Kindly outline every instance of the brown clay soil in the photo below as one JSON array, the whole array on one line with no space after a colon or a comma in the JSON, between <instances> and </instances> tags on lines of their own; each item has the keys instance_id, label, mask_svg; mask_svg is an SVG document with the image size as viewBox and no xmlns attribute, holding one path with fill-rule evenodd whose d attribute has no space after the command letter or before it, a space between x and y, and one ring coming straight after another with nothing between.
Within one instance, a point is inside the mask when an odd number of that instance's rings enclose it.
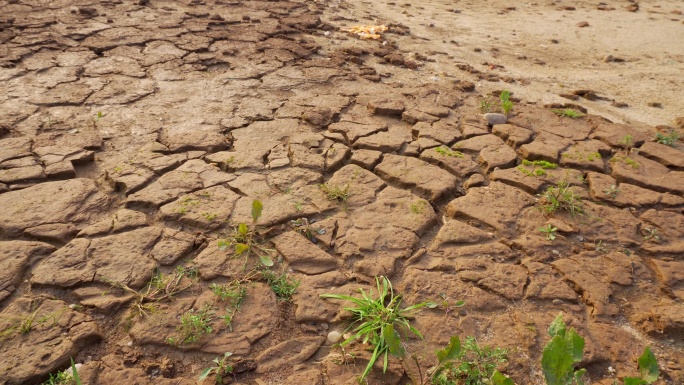
<instances>
[{"instance_id":1,"label":"brown clay soil","mask_svg":"<svg viewBox=\"0 0 684 385\"><path fill-rule=\"evenodd\" d=\"M684 144L665 145L655 142L656 133L684 132L684 7L681 1L543 1L527 3L504 1L331 1L4 0L0 10L0 384L37 384L76 360L84 384L192 384L213 358L232 351L236 374L225 381L244 384L354 384L370 355L360 343L349 346L345 355L328 340L328 332L344 330L348 316L339 302L318 297L324 293L354 294L373 287L373 276L388 276L406 304L440 300L467 302L460 309L423 309L411 322L425 337L405 339L408 351L417 356L423 373L435 364L434 349L444 346L452 335L476 337L480 344L508 348L509 362L499 368L520 384L543 384L540 362L549 324L558 313L587 340L582 366L591 383L607 385L637 373L636 358L650 345L661 364L661 384L684 384ZM271 269L302 281L291 301L279 301L261 276L251 272L258 259L232 258L233 250L217 247L238 223L249 222L252 200L261 199L265 208L259 223L277 262ZM581 200L581 213L543 212L541 193L562 182ZM242 279L246 293L228 328L221 316L232 313L229 303L217 299L208 286ZM180 319L209 308L209 331L194 342L178 343ZM497 110L499 92L511 89L514 106L506 124L488 125L482 113ZM407 384L407 371L393 358L385 375L377 367L368 378L368 384ZM362 24L389 26L379 40L361 40L340 30ZM574 108L588 113L577 119L557 116L551 108ZM328 198L322 185L345 192L345 200ZM556 227L555 240L547 240L540 227ZM559 166L546 169L523 161L543 160ZM189 273L172 282L173 273L183 269ZM161 285L147 284L162 273Z\"/></svg>"}]
</instances>

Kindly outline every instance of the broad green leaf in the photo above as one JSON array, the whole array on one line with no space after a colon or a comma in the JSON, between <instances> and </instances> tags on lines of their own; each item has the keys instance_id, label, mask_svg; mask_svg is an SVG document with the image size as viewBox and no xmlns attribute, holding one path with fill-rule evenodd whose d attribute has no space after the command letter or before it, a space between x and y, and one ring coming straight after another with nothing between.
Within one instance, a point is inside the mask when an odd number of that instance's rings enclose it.
<instances>
[{"instance_id":1,"label":"broad green leaf","mask_svg":"<svg viewBox=\"0 0 684 385\"><path fill-rule=\"evenodd\" d=\"M403 347L401 343L400 337L395 330L393 325L387 325L382 328L382 336L386 343L391 354L399 357L403 357L405 352Z\"/></svg>"},{"instance_id":2,"label":"broad green leaf","mask_svg":"<svg viewBox=\"0 0 684 385\"><path fill-rule=\"evenodd\" d=\"M507 377L503 374L497 371L495 371L490 380L491 385L515 385L512 379L511 379Z\"/></svg>"},{"instance_id":3,"label":"broad green leaf","mask_svg":"<svg viewBox=\"0 0 684 385\"><path fill-rule=\"evenodd\" d=\"M224 357L224 359L229 357L233 355L233 353L231 352L225 352L224 355L223 359Z\"/></svg>"},{"instance_id":4,"label":"broad green leaf","mask_svg":"<svg viewBox=\"0 0 684 385\"><path fill-rule=\"evenodd\" d=\"M574 362L573 351L573 347L569 345L568 341L561 336L557 335L544 347L542 358L542 370L547 384L554 385L565 385L570 383L573 375L573 366Z\"/></svg>"},{"instance_id":5,"label":"broad green leaf","mask_svg":"<svg viewBox=\"0 0 684 385\"><path fill-rule=\"evenodd\" d=\"M253 223L257 223L259 218L261 217L263 209L263 203L259 200L255 199L252 203L252 215Z\"/></svg>"},{"instance_id":6,"label":"broad green leaf","mask_svg":"<svg viewBox=\"0 0 684 385\"><path fill-rule=\"evenodd\" d=\"M235 251L236 255L241 255L241 254L249 249L249 245L240 243L237 243L235 246Z\"/></svg>"},{"instance_id":7,"label":"broad green leaf","mask_svg":"<svg viewBox=\"0 0 684 385\"><path fill-rule=\"evenodd\" d=\"M202 371L198 379L199 383L201 383L210 375L213 370L213 368L206 368L206 369Z\"/></svg>"},{"instance_id":8,"label":"broad green leaf","mask_svg":"<svg viewBox=\"0 0 684 385\"><path fill-rule=\"evenodd\" d=\"M508 101L510 98L510 92L507 90L503 90L500 95L500 100L503 102Z\"/></svg>"},{"instance_id":9,"label":"broad green leaf","mask_svg":"<svg viewBox=\"0 0 684 385\"><path fill-rule=\"evenodd\" d=\"M457 301L451 306L456 307L463 307L465 305L466 301L464 300L459 300Z\"/></svg>"},{"instance_id":10,"label":"broad green leaf","mask_svg":"<svg viewBox=\"0 0 684 385\"><path fill-rule=\"evenodd\" d=\"M583 377L586 372L586 369L581 369L576 371L575 370L574 375L575 381L577 385L584 385Z\"/></svg>"},{"instance_id":11,"label":"broad green leaf","mask_svg":"<svg viewBox=\"0 0 684 385\"><path fill-rule=\"evenodd\" d=\"M572 328L569 333L565 336L567 341L572 349L572 351L574 362L581 362L583 354L583 350L585 342L583 338Z\"/></svg>"},{"instance_id":12,"label":"broad green leaf","mask_svg":"<svg viewBox=\"0 0 684 385\"><path fill-rule=\"evenodd\" d=\"M629 377L625 377L624 380L624 385L645 385L649 383L640 378Z\"/></svg>"},{"instance_id":13,"label":"broad green leaf","mask_svg":"<svg viewBox=\"0 0 684 385\"><path fill-rule=\"evenodd\" d=\"M461 344L460 340L458 336L452 336L448 345L445 349L436 351L436 355L440 364L446 361L454 360L460 355L461 351Z\"/></svg>"},{"instance_id":14,"label":"broad green leaf","mask_svg":"<svg viewBox=\"0 0 684 385\"><path fill-rule=\"evenodd\" d=\"M240 223L238 227L238 233L243 236L246 236L248 232L248 226L244 223Z\"/></svg>"},{"instance_id":15,"label":"broad green leaf","mask_svg":"<svg viewBox=\"0 0 684 385\"><path fill-rule=\"evenodd\" d=\"M274 263L272 259L267 255L263 254L264 255L259 255L260 260L263 265L267 267L270 267L274 265Z\"/></svg>"},{"instance_id":16,"label":"broad green leaf","mask_svg":"<svg viewBox=\"0 0 684 385\"><path fill-rule=\"evenodd\" d=\"M230 244L224 240L220 240L219 242L218 240L218 249L220 250L224 250L228 248Z\"/></svg>"},{"instance_id":17,"label":"broad green leaf","mask_svg":"<svg viewBox=\"0 0 684 385\"><path fill-rule=\"evenodd\" d=\"M566 325L563 321L562 316L562 311L555 319L551 324L548 329L548 334L552 337L554 337L558 335L562 337L565 335L566 329Z\"/></svg>"},{"instance_id":18,"label":"broad green leaf","mask_svg":"<svg viewBox=\"0 0 684 385\"><path fill-rule=\"evenodd\" d=\"M438 307L440 305L434 302L428 302L424 304L426 305L425 306L430 309L433 309Z\"/></svg>"},{"instance_id":19,"label":"broad green leaf","mask_svg":"<svg viewBox=\"0 0 684 385\"><path fill-rule=\"evenodd\" d=\"M656 357L655 357L650 348L651 347L646 347L643 354L638 360L638 365L641 376L642 379L646 381L647 384L651 384L657 380L659 376L659 369Z\"/></svg>"}]
</instances>

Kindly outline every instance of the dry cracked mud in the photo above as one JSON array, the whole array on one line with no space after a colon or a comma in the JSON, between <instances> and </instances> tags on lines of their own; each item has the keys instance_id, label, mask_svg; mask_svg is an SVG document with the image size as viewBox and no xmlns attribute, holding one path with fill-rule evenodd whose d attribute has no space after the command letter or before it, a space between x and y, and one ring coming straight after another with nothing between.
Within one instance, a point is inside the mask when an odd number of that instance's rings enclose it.
<instances>
[{"instance_id":1,"label":"dry cracked mud","mask_svg":"<svg viewBox=\"0 0 684 385\"><path fill-rule=\"evenodd\" d=\"M591 382L605 385L637 373L636 358L650 345L661 363L661 384L684 384L684 143L657 144L655 134L684 133L682 82L684 52L681 2L657 1L640 6L620 1L508 5L500 1L477 4L435 0L424 2L152 0L64 1L8 0L0 6L0 385L38 384L76 359L84 384L192 384L215 357L231 351L236 374L225 381L238 384L353 384L370 356L360 343L349 347L356 360L347 363L326 336L332 331L344 332L348 315L337 302L319 297L324 293L351 294L374 287L374 276L387 276L407 303L466 300L459 310L423 309L412 321L425 337L405 340L425 371L434 364L434 352L456 334L510 350L508 363L500 368L519 384L543 384L539 362L550 322L559 312L588 341L582 363ZM259 221L276 264L270 269L301 281L291 301L279 301L262 276L253 272L259 260L238 258L219 244L240 223L251 223L251 203L259 199L265 207ZM618 18L669 37L668 53L641 47L647 60L615 50L597 69L613 75L596 80L582 58L599 55L596 40ZM581 213L541 211L545 190L561 184L581 201ZM496 106L501 89L513 89L514 106L505 124L489 125L483 115L486 100ZM582 67L566 83L579 89L546 104L543 88L556 81L573 62ZM181 318L205 312L210 332L179 343ZM237 281L245 287L239 309L217 299L210 285ZM367 379L370 384L406 384L409 376L401 365L391 361L387 374L376 368ZM626 85L594 90L642 68L653 75L640 90L624 93ZM379 40L361 40L340 30L351 25L378 23L390 27ZM660 86L659 111L617 103L630 96L645 106L649 91ZM571 108L591 112L576 119L556 115L552 108ZM548 31L555 22L568 39L580 40L565 47ZM505 36L512 27L523 29L519 36L508 47ZM545 27L536 31L524 22L536 14ZM557 229L551 241L540 229L549 225ZM591 20L581 32L575 21ZM542 50L535 48L540 39L550 40ZM577 51L592 46L591 55Z\"/></svg>"}]
</instances>

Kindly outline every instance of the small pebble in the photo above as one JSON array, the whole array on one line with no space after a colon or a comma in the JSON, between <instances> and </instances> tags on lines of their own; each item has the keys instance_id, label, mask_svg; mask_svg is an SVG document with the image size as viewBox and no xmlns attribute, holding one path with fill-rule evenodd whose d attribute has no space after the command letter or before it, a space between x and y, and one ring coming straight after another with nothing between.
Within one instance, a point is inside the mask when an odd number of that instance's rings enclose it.
<instances>
[{"instance_id":1,"label":"small pebble","mask_svg":"<svg viewBox=\"0 0 684 385\"><path fill-rule=\"evenodd\" d=\"M552 302L557 305L563 304L563 301L559 299L554 299Z\"/></svg>"},{"instance_id":2,"label":"small pebble","mask_svg":"<svg viewBox=\"0 0 684 385\"><path fill-rule=\"evenodd\" d=\"M131 347L132 347L134 343L132 340L130 341L126 344L126 346Z\"/></svg>"},{"instance_id":3,"label":"small pebble","mask_svg":"<svg viewBox=\"0 0 684 385\"><path fill-rule=\"evenodd\" d=\"M590 25L588 22L584 21L579 23L578 22L577 27L578 27L582 28L587 27Z\"/></svg>"},{"instance_id":4,"label":"small pebble","mask_svg":"<svg viewBox=\"0 0 684 385\"><path fill-rule=\"evenodd\" d=\"M552 254L557 255L557 256L561 254L560 253L558 250L552 250Z\"/></svg>"},{"instance_id":5,"label":"small pebble","mask_svg":"<svg viewBox=\"0 0 684 385\"><path fill-rule=\"evenodd\" d=\"M498 124L504 124L507 122L507 118L505 115L498 113L485 113L484 116L490 126L492 126Z\"/></svg>"},{"instance_id":6,"label":"small pebble","mask_svg":"<svg viewBox=\"0 0 684 385\"><path fill-rule=\"evenodd\" d=\"M332 331L328 333L327 338L330 343L336 343L340 341L342 337L341 333L337 331Z\"/></svg>"},{"instance_id":7,"label":"small pebble","mask_svg":"<svg viewBox=\"0 0 684 385\"><path fill-rule=\"evenodd\" d=\"M603 59L604 63L605 61L606 63L615 61L615 60L614 56L609 54L610 55L606 55Z\"/></svg>"}]
</instances>

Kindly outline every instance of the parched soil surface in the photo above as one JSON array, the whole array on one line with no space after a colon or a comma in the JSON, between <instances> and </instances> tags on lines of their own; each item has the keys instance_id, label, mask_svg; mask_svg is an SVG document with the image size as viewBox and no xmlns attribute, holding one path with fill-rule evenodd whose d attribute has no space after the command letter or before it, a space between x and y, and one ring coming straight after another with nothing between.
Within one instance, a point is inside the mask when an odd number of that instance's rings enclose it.
<instances>
[{"instance_id":1,"label":"parched soil surface","mask_svg":"<svg viewBox=\"0 0 684 385\"><path fill-rule=\"evenodd\" d=\"M349 316L339 301L319 297L326 293L356 295L358 289L372 290L375 276L388 276L406 305L437 300L438 308L421 310L411 321L425 338L404 338L409 352L416 355L424 373L435 364L434 352L455 335L476 337L480 344L508 348L508 363L499 368L520 384L542 384L540 354L549 337L545 330L558 313L587 340L582 366L592 383L613 384L613 380L638 374L636 358L651 345L661 366L661 384L684 384L684 143L657 144L656 134L684 133L682 84L684 27L681 2L532 3L512 6L504 2L218 1L37 1L9 0L0 7L0 384L38 384L76 359L84 384L193 384L212 359L231 351L236 375L225 380L243 384L353 384L371 355L360 343L338 350L327 336L344 330ZM235 248L218 246L239 223L251 223L251 203L258 198L265 208L258 224L276 263L271 269L301 282L291 301L279 301L260 272L256 256L234 258ZM576 212L542 210L546 189L561 184L580 203ZM385 375L378 366L367 379L369 384L408 384L406 369L393 358ZM482 110L496 112L500 90L511 89L514 106L506 124L489 125ZM209 285L241 282L245 295L236 311L233 302L218 299ZM358 24L387 24L380 40L363 40L340 30ZM206 322L194 339L182 340L181 321L204 313ZM573 108L591 113L578 118L559 117L552 108ZM609 26L623 23L642 34L620 34ZM539 228L556 228L552 241ZM638 53L625 43L642 41Z\"/></svg>"}]
</instances>

